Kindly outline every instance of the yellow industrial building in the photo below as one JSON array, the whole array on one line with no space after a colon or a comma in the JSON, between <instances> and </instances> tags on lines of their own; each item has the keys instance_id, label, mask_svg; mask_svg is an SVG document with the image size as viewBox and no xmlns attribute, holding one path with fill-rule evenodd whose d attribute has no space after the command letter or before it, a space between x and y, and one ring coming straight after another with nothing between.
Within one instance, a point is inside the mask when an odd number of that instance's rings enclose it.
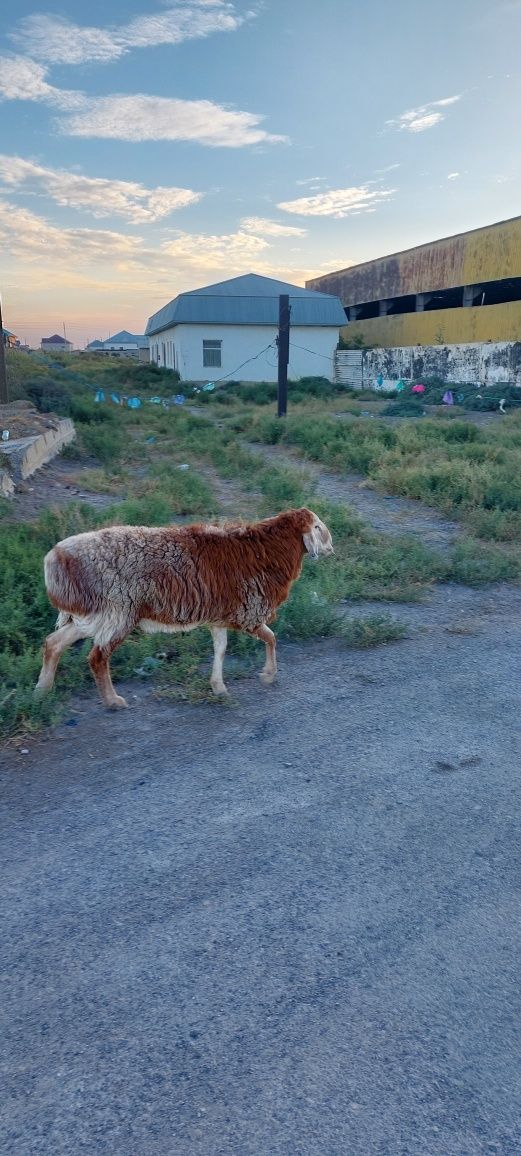
<instances>
[{"instance_id":1,"label":"yellow industrial building","mask_svg":"<svg viewBox=\"0 0 521 1156\"><path fill-rule=\"evenodd\" d=\"M344 306L348 323L341 333L346 340L361 337L367 346L395 347L476 342L521 341L521 217L514 218L314 278L306 283L306 288L339 296Z\"/></svg>"}]
</instances>

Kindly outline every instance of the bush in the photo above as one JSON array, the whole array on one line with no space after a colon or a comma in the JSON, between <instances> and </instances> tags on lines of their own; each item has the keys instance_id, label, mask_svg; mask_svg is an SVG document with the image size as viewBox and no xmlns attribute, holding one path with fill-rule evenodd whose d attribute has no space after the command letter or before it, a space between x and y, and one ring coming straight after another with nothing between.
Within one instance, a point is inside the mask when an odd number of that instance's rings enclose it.
<instances>
[{"instance_id":1,"label":"bush","mask_svg":"<svg viewBox=\"0 0 521 1156\"><path fill-rule=\"evenodd\" d=\"M25 395L40 412L46 413L53 412L63 416L69 416L71 399L69 390L64 385L49 378L41 377L27 379L25 386Z\"/></svg>"},{"instance_id":2,"label":"bush","mask_svg":"<svg viewBox=\"0 0 521 1156\"><path fill-rule=\"evenodd\" d=\"M76 427L81 446L106 466L114 465L120 462L126 449L126 440L122 429L109 423L108 425L78 423Z\"/></svg>"},{"instance_id":3,"label":"bush","mask_svg":"<svg viewBox=\"0 0 521 1156\"><path fill-rule=\"evenodd\" d=\"M96 403L88 396L81 396L83 397L71 399L69 406L69 414L74 422L88 424L99 424L118 425L118 414L117 410L106 405Z\"/></svg>"}]
</instances>

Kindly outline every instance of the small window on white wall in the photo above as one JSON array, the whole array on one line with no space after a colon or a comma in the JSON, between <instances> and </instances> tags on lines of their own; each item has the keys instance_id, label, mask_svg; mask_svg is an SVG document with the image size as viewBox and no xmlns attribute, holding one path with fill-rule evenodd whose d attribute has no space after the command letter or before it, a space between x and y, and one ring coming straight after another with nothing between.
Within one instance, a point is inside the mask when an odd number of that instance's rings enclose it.
<instances>
[{"instance_id":1,"label":"small window on white wall","mask_svg":"<svg viewBox=\"0 0 521 1156\"><path fill-rule=\"evenodd\" d=\"M220 368L222 364L221 354L222 350L222 340L203 340L203 367L214 368Z\"/></svg>"}]
</instances>

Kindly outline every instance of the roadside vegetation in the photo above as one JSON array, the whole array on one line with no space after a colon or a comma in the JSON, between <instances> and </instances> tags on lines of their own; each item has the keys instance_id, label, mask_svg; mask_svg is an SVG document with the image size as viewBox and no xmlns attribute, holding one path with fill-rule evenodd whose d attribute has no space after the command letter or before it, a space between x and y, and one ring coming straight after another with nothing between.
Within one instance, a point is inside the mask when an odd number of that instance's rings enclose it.
<instances>
[{"instance_id":1,"label":"roadside vegetation","mask_svg":"<svg viewBox=\"0 0 521 1156\"><path fill-rule=\"evenodd\" d=\"M36 359L10 354L10 391L44 409L73 417L78 441L65 451L71 467L93 491L112 495L114 504L100 512L83 503L46 511L31 523L17 524L6 501L0 507L2 544L0 650L0 733L7 734L51 721L63 707L68 689L91 681L85 658L90 643L81 644L61 660L57 693L37 704L31 696L40 665L42 640L54 627L55 615L46 598L42 569L43 556L59 538L93 527L121 522L163 524L181 519L214 518L230 512L218 503L219 479L232 483L237 506L232 513L265 516L292 505L311 505L331 527L337 555L316 567L308 560L287 604L279 611L277 635L292 641L337 635L349 646L370 646L400 638L404 630L385 612L349 622L341 611L342 602L370 600L390 603L415 599L434 581L484 582L518 578L520 565L514 546L521 532L521 420L514 414L502 426L482 430L461 419L389 422L364 415L389 402L374 402L374 394L354 396L338 392L323 378L302 379L290 392L291 417L281 422L274 416L276 387L267 382L252 386L233 383L211 393L194 392L171 372L132 362L84 358ZM407 494L462 518L469 531L447 556L439 554L415 540L376 533L346 506L318 501L304 463L307 457L337 471L361 471L388 493ZM117 651L112 664L115 678L153 679L157 692L171 696L206 696L212 644L207 630L182 636L133 636ZM241 636L230 637L230 674L260 669L263 657L258 643ZM288 444L301 456L292 467L268 465L246 443ZM135 410L111 401L111 394L140 397L142 406ZM186 398L184 406L172 404L181 389ZM103 401L94 400L99 389L105 394Z\"/></svg>"},{"instance_id":2,"label":"roadside vegetation","mask_svg":"<svg viewBox=\"0 0 521 1156\"><path fill-rule=\"evenodd\" d=\"M470 421L457 418L450 420L424 418L391 425L382 420L365 418L337 421L329 417L293 416L282 424L272 417L247 418L243 426L250 439L271 444L279 442L296 448L303 456L341 472L355 471L366 474L381 491L423 501L462 521L471 534L483 539L521 544L521 411L514 411L498 424L480 428ZM236 424L240 430L242 424L239 418Z\"/></svg>"}]
</instances>

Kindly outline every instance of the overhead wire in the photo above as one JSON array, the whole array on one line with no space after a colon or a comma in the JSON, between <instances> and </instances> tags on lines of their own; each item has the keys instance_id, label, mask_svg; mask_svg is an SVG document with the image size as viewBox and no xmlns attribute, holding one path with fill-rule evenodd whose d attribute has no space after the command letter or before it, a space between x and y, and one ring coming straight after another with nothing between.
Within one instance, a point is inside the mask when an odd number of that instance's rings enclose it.
<instances>
[{"instance_id":1,"label":"overhead wire","mask_svg":"<svg viewBox=\"0 0 521 1156\"><path fill-rule=\"evenodd\" d=\"M213 378L213 384L215 385L222 381L228 380L234 377L235 372L236 373L245 366L256 360L276 345L276 340L274 340L257 354L249 358L236 367L234 370L229 373L218 378Z\"/></svg>"}]
</instances>

